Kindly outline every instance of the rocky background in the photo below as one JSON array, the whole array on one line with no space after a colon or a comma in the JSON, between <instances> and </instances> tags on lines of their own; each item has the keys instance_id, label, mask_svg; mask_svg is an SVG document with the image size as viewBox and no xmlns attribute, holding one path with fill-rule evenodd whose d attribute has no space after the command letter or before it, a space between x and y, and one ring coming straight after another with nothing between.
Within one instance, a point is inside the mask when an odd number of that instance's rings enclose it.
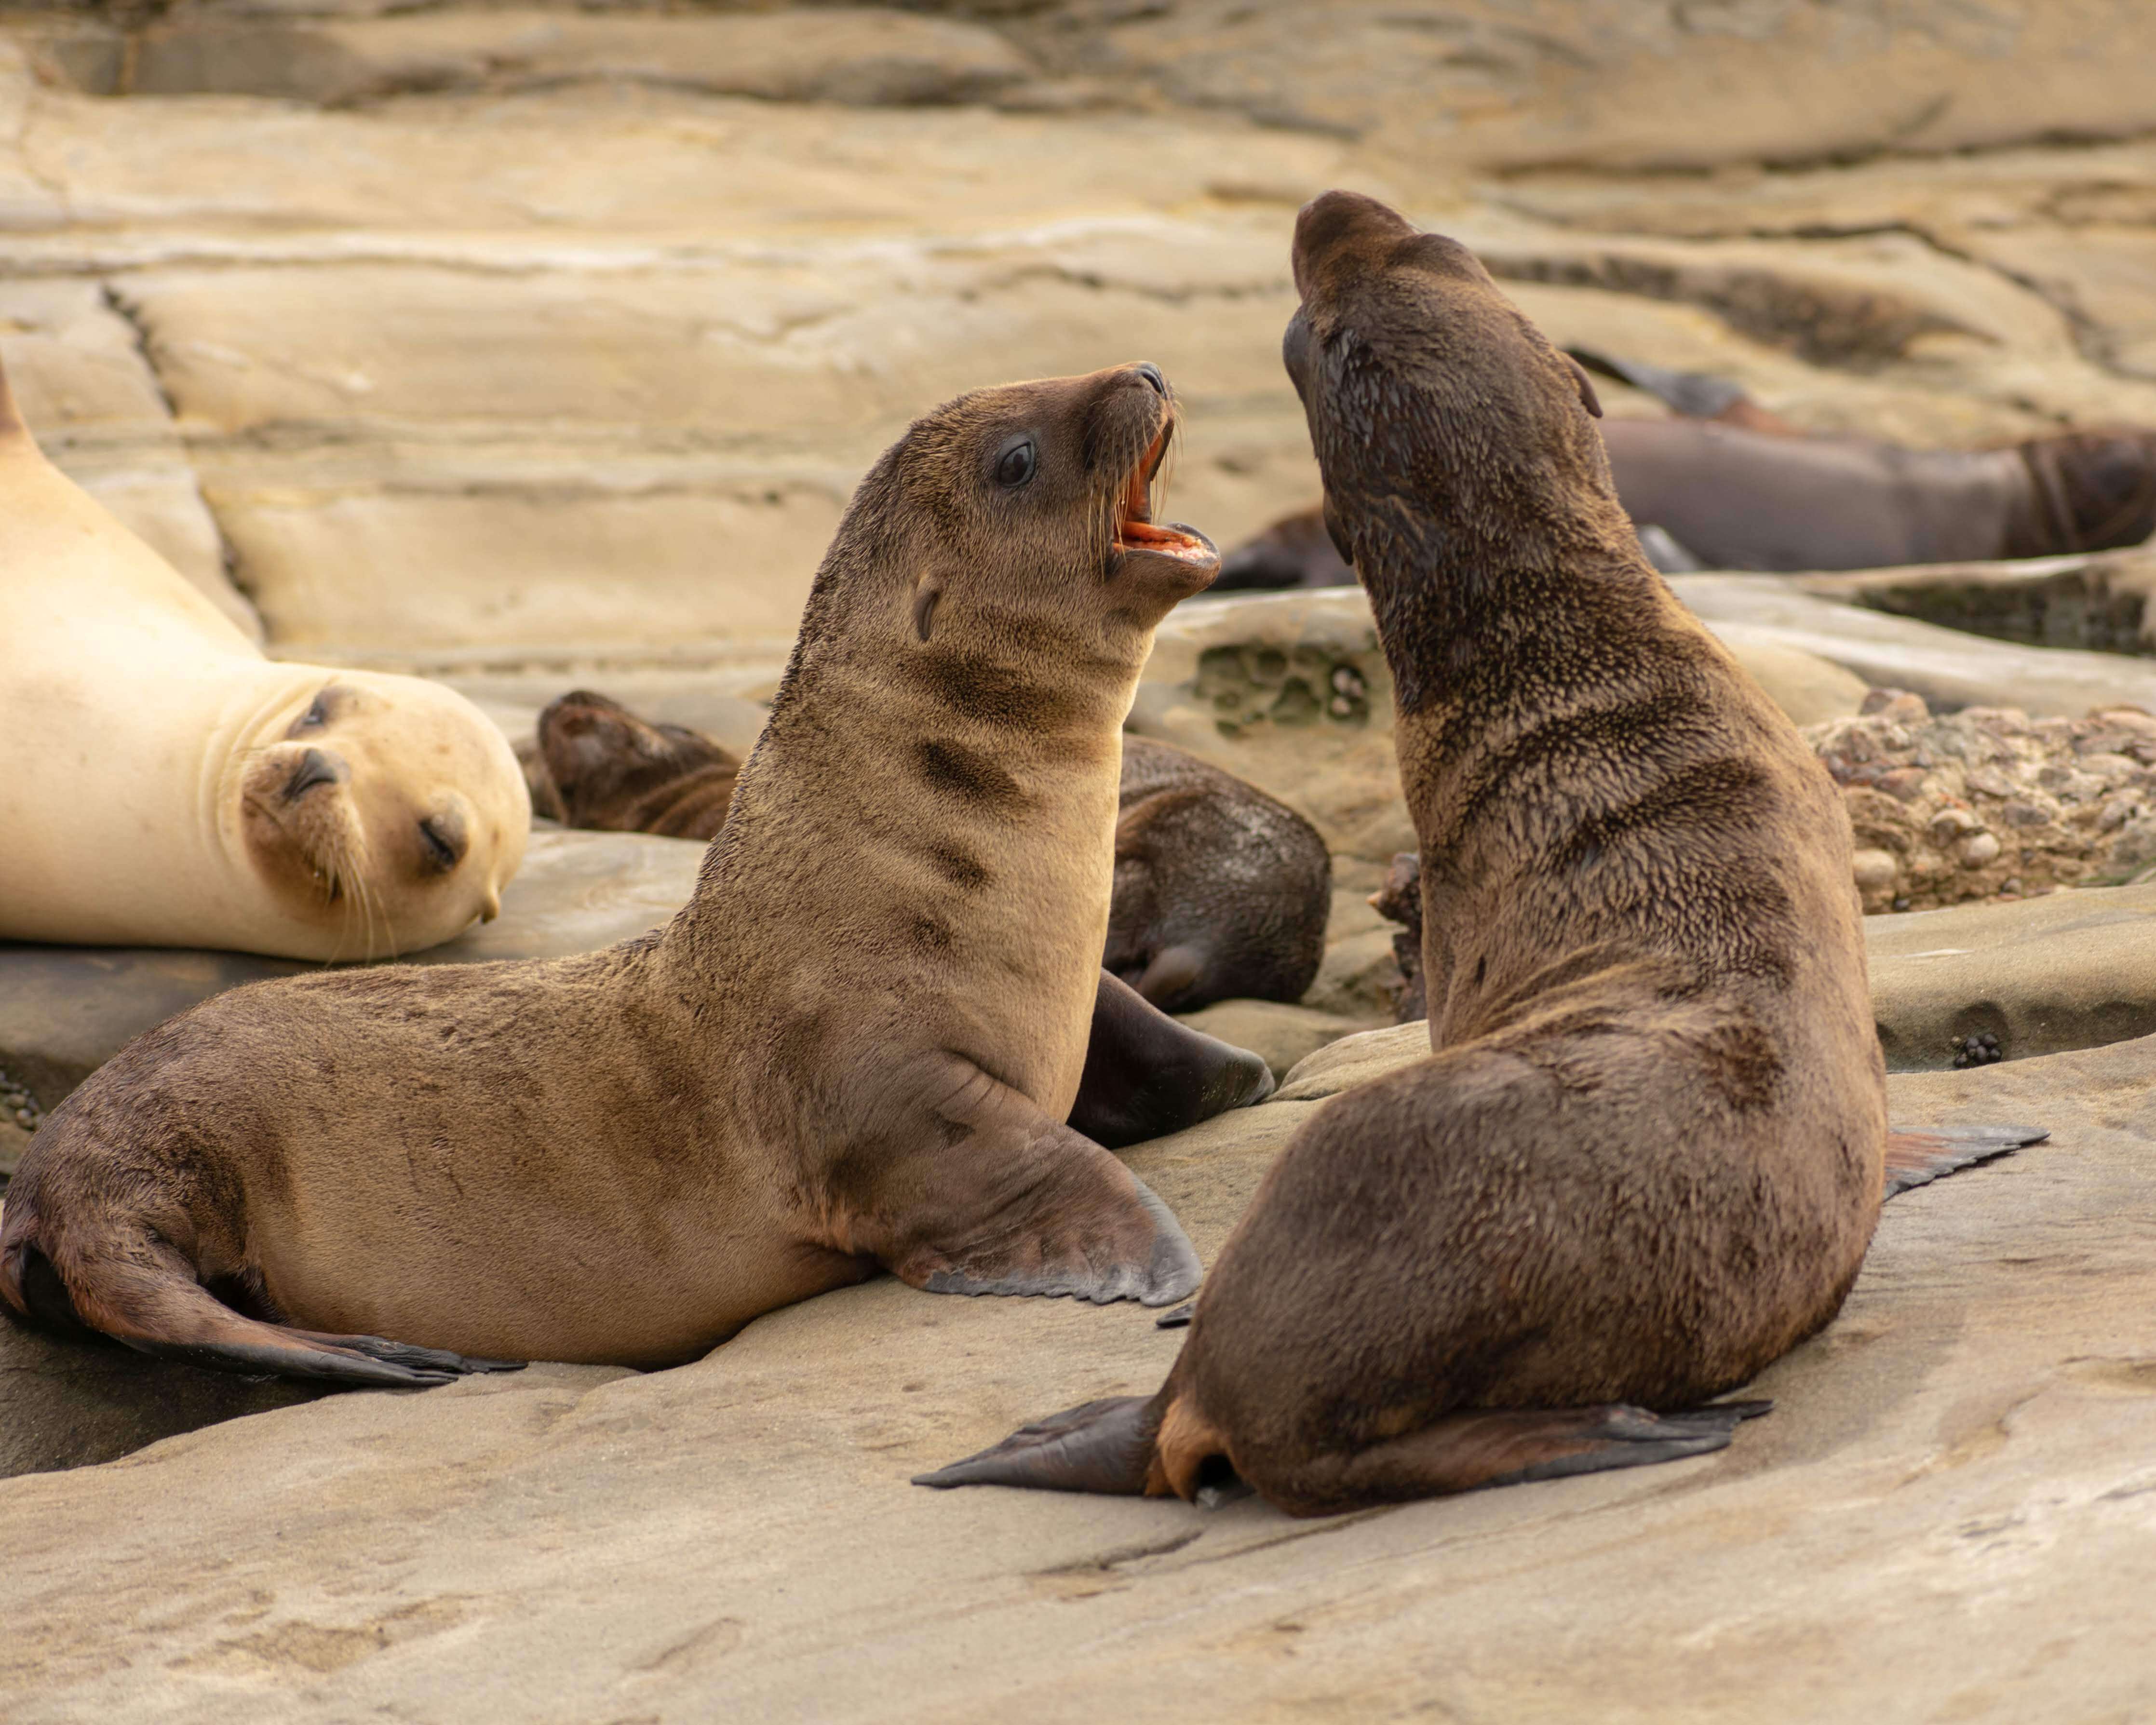
<instances>
[{"instance_id":1,"label":"rocky background","mask_svg":"<svg viewBox=\"0 0 2156 1725\"><path fill-rule=\"evenodd\" d=\"M1171 507L1226 546L1316 496L1316 470L1277 357L1293 209L1327 185L1368 189L1470 242L1554 339L1731 378L1800 427L1953 445L2156 415L2156 16L2146 0L998 0L904 7L387 5L371 0L191 0L0 11L0 355L46 448L281 655L444 675L514 729L573 683L747 743L827 537L858 475L916 411L973 384L1152 358L1188 410ZM557 1366L409 1398L244 1385L0 1327L0 1474L128 1458L0 1483L0 1715L13 1719L667 1721L719 1717L1603 1719L2138 1717L2156 1707L2147 1639L2156 1370L2149 1352L2156 885L2040 893L2156 865L2156 694L2148 552L1883 577L1672 578L1818 745L1849 795L1897 1117L2048 1124L2052 1143L1896 1202L1845 1317L1767 1375L1783 1409L1713 1459L1293 1527L1268 1511L911 1491L905 1477L1087 1396L1151 1390L1178 1345L1140 1311L927 1299L881 1281L772 1316L697 1366L649 1377ZM1267 784L1325 831L1340 883L1325 971L1301 1007L1226 1003L1199 1018L1294 1072L1276 1101L1132 1154L1209 1258L1284 1139L1327 1094L1414 1054L1415 1030L1386 1031L1392 931L1363 901L1409 835L1390 780L1389 683L1358 593L1195 602L1166 628L1132 721ZM0 953L0 1172L57 1098L129 1035L211 989L290 967L227 957ZM502 917L429 962L572 949L647 927L686 894L697 851L675 840L541 834ZM1612 414L1663 409L1604 383ZM1947 1072L1974 1045L2006 1063Z\"/></svg>"}]
</instances>

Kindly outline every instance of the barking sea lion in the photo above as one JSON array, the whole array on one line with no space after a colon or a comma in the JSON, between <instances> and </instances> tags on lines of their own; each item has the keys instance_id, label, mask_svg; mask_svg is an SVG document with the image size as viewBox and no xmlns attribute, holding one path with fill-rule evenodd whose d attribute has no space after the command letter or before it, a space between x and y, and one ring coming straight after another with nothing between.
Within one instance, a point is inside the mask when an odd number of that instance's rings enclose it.
<instances>
[{"instance_id":1,"label":"barking sea lion","mask_svg":"<svg viewBox=\"0 0 2156 1725\"><path fill-rule=\"evenodd\" d=\"M1609 478L1587 381L1504 299L1471 253L1364 197L1332 193L1301 213L1293 259L1301 301L1283 347L1324 473L1326 518L1367 587L1395 685L1400 773L1422 854L1431 1057L1334 1099L1284 1147L1207 1279L1183 1351L1157 1395L1094 1402L922 1481L1193 1496L1239 1476L1281 1507L1306 1514L1672 1458L1720 1447L1753 1404L1704 1406L1831 1320L1859 1271L1883 1195L1887 1134L1846 821L1834 784L1790 725L1645 564ZM2019 1138L1973 1147L1936 1141L1902 1153L1933 1171Z\"/></svg>"},{"instance_id":2,"label":"barking sea lion","mask_svg":"<svg viewBox=\"0 0 2156 1725\"><path fill-rule=\"evenodd\" d=\"M377 958L434 946L494 912L522 856L531 820L525 786L505 738L469 701L424 680L271 660L195 587L44 458L0 377L0 619L9 659L0 701L0 938L87 944L205 947L314 960Z\"/></svg>"},{"instance_id":3,"label":"barking sea lion","mask_svg":"<svg viewBox=\"0 0 2156 1725\"><path fill-rule=\"evenodd\" d=\"M148 1352L233 1368L381 1384L437 1382L485 1357L663 1364L694 1358L764 1311L887 1269L930 1291L1174 1301L1196 1285L1197 1260L1171 1215L1107 1151L1063 1123L1081 1096L1096 1006L1144 1029L1163 1020L1101 974L1122 724L1158 621L1218 568L1201 536L1151 521L1147 491L1175 429L1172 396L1150 365L966 395L915 424L865 479L815 578L789 667L690 904L665 928L608 951L556 961L332 973L264 983L218 996L131 1044L51 1113L20 1165L0 1222L0 1296L18 1313L85 1324ZM1221 1057L1187 1078L1222 1106L1268 1090L1262 1062L1212 1043ZM1149 1099L1126 1092L1106 1112L1125 1120Z\"/></svg>"}]
</instances>

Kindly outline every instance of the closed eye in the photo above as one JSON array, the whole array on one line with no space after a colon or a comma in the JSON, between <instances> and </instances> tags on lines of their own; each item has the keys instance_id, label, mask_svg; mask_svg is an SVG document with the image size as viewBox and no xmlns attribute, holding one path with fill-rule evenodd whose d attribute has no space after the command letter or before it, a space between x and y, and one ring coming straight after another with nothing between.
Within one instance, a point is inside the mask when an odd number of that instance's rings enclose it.
<instances>
[{"instance_id":1,"label":"closed eye","mask_svg":"<svg viewBox=\"0 0 2156 1725\"><path fill-rule=\"evenodd\" d=\"M426 859L441 871L447 872L456 866L459 860L459 853L429 819L423 819L418 823Z\"/></svg>"}]
</instances>

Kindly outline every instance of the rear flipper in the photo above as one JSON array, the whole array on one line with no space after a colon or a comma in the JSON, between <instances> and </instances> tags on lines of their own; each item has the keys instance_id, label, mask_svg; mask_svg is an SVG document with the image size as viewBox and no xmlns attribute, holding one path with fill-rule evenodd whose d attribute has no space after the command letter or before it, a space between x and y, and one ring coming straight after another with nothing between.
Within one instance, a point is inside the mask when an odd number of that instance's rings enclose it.
<instances>
[{"instance_id":1,"label":"rear flipper","mask_svg":"<svg viewBox=\"0 0 2156 1725\"><path fill-rule=\"evenodd\" d=\"M1111 1149L1167 1135L1234 1108L1259 1102L1273 1091L1275 1080L1262 1057L1192 1029L1159 1010L1117 977L1101 972L1080 1092L1069 1116L1069 1126L1084 1137Z\"/></svg>"},{"instance_id":2,"label":"rear flipper","mask_svg":"<svg viewBox=\"0 0 2156 1725\"><path fill-rule=\"evenodd\" d=\"M521 1369L521 1363L483 1360L372 1337L335 1335L296 1330L245 1317L224 1306L193 1280L191 1266L170 1245L154 1240L100 1254L69 1280L35 1242L12 1242L0 1288L21 1317L51 1327L98 1332L145 1353L244 1375L276 1375L368 1386L427 1387L473 1373Z\"/></svg>"},{"instance_id":3,"label":"rear flipper","mask_svg":"<svg viewBox=\"0 0 2156 1725\"><path fill-rule=\"evenodd\" d=\"M1092 1401L1027 1425L994 1446L930 1473L914 1476L913 1484L942 1489L974 1484L988 1484L1110 1495L1143 1495L1153 1451L1158 1416L1150 1413L1152 1398L1123 1397Z\"/></svg>"},{"instance_id":4,"label":"rear flipper","mask_svg":"<svg viewBox=\"0 0 2156 1725\"><path fill-rule=\"evenodd\" d=\"M2049 1130L2008 1126L1920 1130L1889 1127L1886 1155L1886 1180L1881 1202L1915 1188L2048 1138Z\"/></svg>"}]
</instances>

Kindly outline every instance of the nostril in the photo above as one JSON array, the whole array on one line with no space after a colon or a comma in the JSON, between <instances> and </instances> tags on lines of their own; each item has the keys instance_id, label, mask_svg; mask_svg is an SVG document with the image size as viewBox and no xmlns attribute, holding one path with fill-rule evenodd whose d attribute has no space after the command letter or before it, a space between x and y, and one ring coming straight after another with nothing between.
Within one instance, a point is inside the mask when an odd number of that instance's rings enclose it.
<instances>
[{"instance_id":1,"label":"nostril","mask_svg":"<svg viewBox=\"0 0 2156 1725\"><path fill-rule=\"evenodd\" d=\"M287 800L295 800L316 785L337 783L341 776L336 764L320 749L310 747L300 756L285 786L284 793Z\"/></svg>"},{"instance_id":2,"label":"nostril","mask_svg":"<svg viewBox=\"0 0 2156 1725\"><path fill-rule=\"evenodd\" d=\"M1164 376L1156 366L1150 362L1139 362L1133 368L1156 393L1165 398L1168 393L1168 387Z\"/></svg>"}]
</instances>

